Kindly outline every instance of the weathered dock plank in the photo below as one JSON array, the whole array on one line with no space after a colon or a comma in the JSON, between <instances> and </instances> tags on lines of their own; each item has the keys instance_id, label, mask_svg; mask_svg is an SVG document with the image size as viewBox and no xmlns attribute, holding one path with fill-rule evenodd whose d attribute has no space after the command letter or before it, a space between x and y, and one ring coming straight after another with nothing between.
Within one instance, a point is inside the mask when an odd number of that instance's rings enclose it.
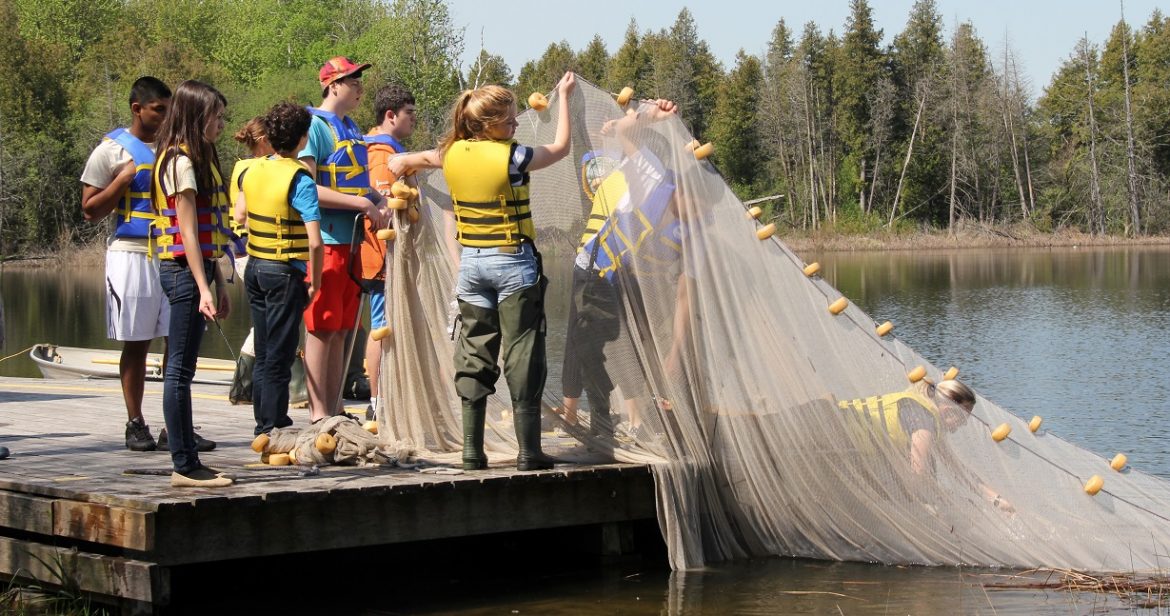
<instances>
[{"instance_id":1,"label":"weathered dock plank","mask_svg":"<svg viewBox=\"0 0 1170 616\"><path fill-rule=\"evenodd\" d=\"M235 473L238 483L227 490L174 489L169 486L169 452L130 453L123 448L125 413L118 383L110 381L58 381L0 378L0 443L12 449L12 458L0 462L0 574L14 576L18 571L50 584L52 572L33 567L32 555L73 568L83 590L138 601L165 603L169 594L169 567L225 560L553 528L602 525L655 518L655 503L650 468L643 465L561 465L549 472L519 473L505 464L479 472L451 475L424 474L410 469L369 467L326 467L311 475L295 467L262 467L250 449L252 422L250 407L231 407L224 387L195 386L195 421L201 434L220 443L216 451L200 455L205 464ZM145 416L153 428L161 428L161 384L147 384ZM291 412L295 422L307 424L307 409Z\"/></svg>"}]
</instances>

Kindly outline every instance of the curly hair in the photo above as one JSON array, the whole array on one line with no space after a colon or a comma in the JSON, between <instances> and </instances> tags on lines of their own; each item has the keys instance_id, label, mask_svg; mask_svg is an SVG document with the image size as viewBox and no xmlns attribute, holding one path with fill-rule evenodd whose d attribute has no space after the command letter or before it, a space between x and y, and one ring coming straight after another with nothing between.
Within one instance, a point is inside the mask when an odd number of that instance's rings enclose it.
<instances>
[{"instance_id":1,"label":"curly hair","mask_svg":"<svg viewBox=\"0 0 1170 616\"><path fill-rule=\"evenodd\" d=\"M307 134L311 121L311 116L305 108L291 102L282 102L273 106L264 117L264 126L266 135L270 145L279 153L286 154L295 150L298 146L302 137Z\"/></svg>"}]
</instances>

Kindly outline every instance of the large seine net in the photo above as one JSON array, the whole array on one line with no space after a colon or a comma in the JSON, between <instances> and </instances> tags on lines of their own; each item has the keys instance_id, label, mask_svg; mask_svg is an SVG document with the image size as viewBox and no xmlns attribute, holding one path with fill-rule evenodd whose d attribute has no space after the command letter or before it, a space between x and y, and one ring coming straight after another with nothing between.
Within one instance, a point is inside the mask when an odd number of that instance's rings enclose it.
<instances>
[{"instance_id":1,"label":"large seine net","mask_svg":"<svg viewBox=\"0 0 1170 616\"><path fill-rule=\"evenodd\" d=\"M819 277L806 277L802 261L777 239L756 239L759 227L708 161L697 162L682 118L638 125L628 144L645 154L622 157L624 143L601 130L606 121L624 116L612 95L580 80L570 97L573 150L563 161L532 175L532 208L549 286L546 298L549 376L545 389L545 451L567 461L651 462L657 486L660 525L676 570L737 557L780 555L904 564L1052 567L1100 571L1161 569L1170 539L1170 483L1137 471L1115 472L1103 458L1044 432L1031 433L1026 422L980 396L971 416L955 430L938 429L928 467L915 473L906 444L896 442L882 426L837 403L915 389L906 376L919 365L935 383L943 378L940 370L895 338L875 333L876 321L852 304L836 316L827 307L842 295ZM441 172L420 174L421 219L413 224L400 214L387 279L392 346L382 361L389 412L380 414L385 439L409 439L431 458L456 462L461 448L460 406L452 377L454 294L458 255L452 211ZM582 232L592 209L590 195L615 163L628 182L670 196L670 206L657 208L614 197L608 224L641 249L630 251L610 279L596 274L601 252L586 249L588 276L573 280ZM493 463L514 458L516 449L506 386L502 379L489 403L486 448ZM529 146L550 143L556 131L556 96L546 112L524 111L515 139ZM584 388L576 426L551 410L562 407L566 389ZM571 312L584 293L606 301L611 319ZM639 161L657 159L666 179L638 179ZM1090 497L1082 487L1095 474L1105 479L1101 493ZM1005 421L1013 429L1006 440L995 442L990 432ZM614 162L582 164L591 157ZM569 435L553 437L555 426Z\"/></svg>"}]
</instances>

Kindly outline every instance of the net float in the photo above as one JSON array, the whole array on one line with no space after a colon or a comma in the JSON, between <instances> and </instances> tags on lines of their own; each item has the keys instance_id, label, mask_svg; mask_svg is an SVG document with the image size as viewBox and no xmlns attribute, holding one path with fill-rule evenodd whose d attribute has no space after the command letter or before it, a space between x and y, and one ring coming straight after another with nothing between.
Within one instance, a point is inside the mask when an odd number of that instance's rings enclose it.
<instances>
[{"instance_id":1,"label":"net float","mask_svg":"<svg viewBox=\"0 0 1170 616\"><path fill-rule=\"evenodd\" d=\"M747 212L747 217L750 219L758 219L762 213L762 208L758 206L752 206Z\"/></svg>"},{"instance_id":2,"label":"net float","mask_svg":"<svg viewBox=\"0 0 1170 616\"><path fill-rule=\"evenodd\" d=\"M991 434L993 440L997 442L1001 442L1009 436L1011 432L1011 426L1007 423L1002 423Z\"/></svg>"},{"instance_id":3,"label":"net float","mask_svg":"<svg viewBox=\"0 0 1170 616\"><path fill-rule=\"evenodd\" d=\"M1094 496L1098 494L1102 488L1104 481L1100 476L1094 475L1085 483L1084 488L1085 493Z\"/></svg>"},{"instance_id":4,"label":"net float","mask_svg":"<svg viewBox=\"0 0 1170 616\"><path fill-rule=\"evenodd\" d=\"M384 326L375 329L371 331L370 335L373 340L379 341L389 336L391 332L391 328L388 326Z\"/></svg>"},{"instance_id":5,"label":"net float","mask_svg":"<svg viewBox=\"0 0 1170 616\"><path fill-rule=\"evenodd\" d=\"M389 209L394 210L403 210L408 207L408 203L406 199L398 198L391 198L386 200L386 204Z\"/></svg>"},{"instance_id":6,"label":"net float","mask_svg":"<svg viewBox=\"0 0 1170 616\"><path fill-rule=\"evenodd\" d=\"M1125 467L1127 463L1127 455L1118 452L1110 462L1110 467L1117 472L1121 472Z\"/></svg>"},{"instance_id":7,"label":"net float","mask_svg":"<svg viewBox=\"0 0 1170 616\"><path fill-rule=\"evenodd\" d=\"M296 452L295 448L287 453L291 465L296 465L297 461L295 453Z\"/></svg>"},{"instance_id":8,"label":"net float","mask_svg":"<svg viewBox=\"0 0 1170 616\"><path fill-rule=\"evenodd\" d=\"M363 423L363 429L372 434L378 434L378 422L371 420Z\"/></svg>"},{"instance_id":9,"label":"net float","mask_svg":"<svg viewBox=\"0 0 1170 616\"><path fill-rule=\"evenodd\" d=\"M318 451L323 454L329 454L336 450L337 443L336 439L332 434L326 433L322 433L315 439L315 446Z\"/></svg>"},{"instance_id":10,"label":"net float","mask_svg":"<svg viewBox=\"0 0 1170 616\"><path fill-rule=\"evenodd\" d=\"M757 230L756 235L759 240L764 240L769 238L775 233L776 229L775 223L770 223L764 226Z\"/></svg>"},{"instance_id":11,"label":"net float","mask_svg":"<svg viewBox=\"0 0 1170 616\"><path fill-rule=\"evenodd\" d=\"M387 229L380 229L376 232L376 236L378 240L385 241L395 241L397 234L395 229L385 228Z\"/></svg>"},{"instance_id":12,"label":"net float","mask_svg":"<svg viewBox=\"0 0 1170 616\"><path fill-rule=\"evenodd\" d=\"M619 92L616 98L616 101L619 106L623 106L627 105L633 96L634 92L633 87L626 86Z\"/></svg>"},{"instance_id":13,"label":"net float","mask_svg":"<svg viewBox=\"0 0 1170 616\"><path fill-rule=\"evenodd\" d=\"M275 453L270 455L267 463L272 466L289 466L291 461L288 453Z\"/></svg>"},{"instance_id":14,"label":"net float","mask_svg":"<svg viewBox=\"0 0 1170 616\"><path fill-rule=\"evenodd\" d=\"M692 141L688 143L685 147L688 152L692 152L696 149L701 146L701 141L700 143L697 139L693 139Z\"/></svg>"},{"instance_id":15,"label":"net float","mask_svg":"<svg viewBox=\"0 0 1170 616\"><path fill-rule=\"evenodd\" d=\"M269 434L263 433L256 436L251 444L251 449L257 453L262 453L267 447L270 441Z\"/></svg>"},{"instance_id":16,"label":"net float","mask_svg":"<svg viewBox=\"0 0 1170 616\"><path fill-rule=\"evenodd\" d=\"M391 193L394 198L408 200L413 197L412 188L400 180L391 185Z\"/></svg>"},{"instance_id":17,"label":"net float","mask_svg":"<svg viewBox=\"0 0 1170 616\"><path fill-rule=\"evenodd\" d=\"M838 315L845 310L848 305L848 300L844 297L840 297L831 304L829 305L828 309L830 313L834 315Z\"/></svg>"},{"instance_id":18,"label":"net float","mask_svg":"<svg viewBox=\"0 0 1170 616\"><path fill-rule=\"evenodd\" d=\"M697 160L703 160L710 156L714 151L714 145L709 142L700 146L694 150L694 155Z\"/></svg>"},{"instance_id":19,"label":"net float","mask_svg":"<svg viewBox=\"0 0 1170 616\"><path fill-rule=\"evenodd\" d=\"M820 272L821 268L819 262L814 262L809 264L804 267L803 272L806 277L811 277L816 275Z\"/></svg>"},{"instance_id":20,"label":"net float","mask_svg":"<svg viewBox=\"0 0 1170 616\"><path fill-rule=\"evenodd\" d=\"M879 325L875 330L876 334L880 337L885 336L893 330L894 326L891 321L887 321Z\"/></svg>"},{"instance_id":21,"label":"net float","mask_svg":"<svg viewBox=\"0 0 1170 616\"><path fill-rule=\"evenodd\" d=\"M533 92L528 98L529 107L537 111L544 111L548 106L548 100L544 94L539 92Z\"/></svg>"},{"instance_id":22,"label":"net float","mask_svg":"<svg viewBox=\"0 0 1170 616\"><path fill-rule=\"evenodd\" d=\"M957 367L951 366L943 376L943 380L954 380L960 372Z\"/></svg>"},{"instance_id":23,"label":"net float","mask_svg":"<svg viewBox=\"0 0 1170 616\"><path fill-rule=\"evenodd\" d=\"M1042 417L1037 415L1032 418L1029 423L1029 428L1032 433L1036 433L1039 429L1043 421Z\"/></svg>"},{"instance_id":24,"label":"net float","mask_svg":"<svg viewBox=\"0 0 1170 616\"><path fill-rule=\"evenodd\" d=\"M915 367L912 371L907 374L907 377L911 383L915 383L923 379L926 375L926 371L925 367L920 365L920 366Z\"/></svg>"}]
</instances>

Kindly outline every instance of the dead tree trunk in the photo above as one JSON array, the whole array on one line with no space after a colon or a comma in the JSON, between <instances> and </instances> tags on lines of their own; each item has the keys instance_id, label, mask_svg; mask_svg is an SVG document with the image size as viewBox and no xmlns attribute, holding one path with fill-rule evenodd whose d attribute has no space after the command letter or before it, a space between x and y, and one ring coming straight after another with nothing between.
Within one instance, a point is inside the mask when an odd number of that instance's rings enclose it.
<instances>
[{"instance_id":1,"label":"dead tree trunk","mask_svg":"<svg viewBox=\"0 0 1170 616\"><path fill-rule=\"evenodd\" d=\"M919 91L918 95L920 99L918 108L910 139L897 186L893 203L891 207L889 219L887 225L888 228L892 228L898 209L905 176L911 159L914 144L926 102L926 93Z\"/></svg>"},{"instance_id":2,"label":"dead tree trunk","mask_svg":"<svg viewBox=\"0 0 1170 616\"><path fill-rule=\"evenodd\" d=\"M1128 44L1129 32L1123 16L1122 24L1125 28L1122 38L1123 48L1124 109L1127 138L1127 185L1130 219L1133 235L1142 234L1140 207L1137 185L1137 181L1135 144L1131 103L1131 87L1128 66L1129 68Z\"/></svg>"}]
</instances>

